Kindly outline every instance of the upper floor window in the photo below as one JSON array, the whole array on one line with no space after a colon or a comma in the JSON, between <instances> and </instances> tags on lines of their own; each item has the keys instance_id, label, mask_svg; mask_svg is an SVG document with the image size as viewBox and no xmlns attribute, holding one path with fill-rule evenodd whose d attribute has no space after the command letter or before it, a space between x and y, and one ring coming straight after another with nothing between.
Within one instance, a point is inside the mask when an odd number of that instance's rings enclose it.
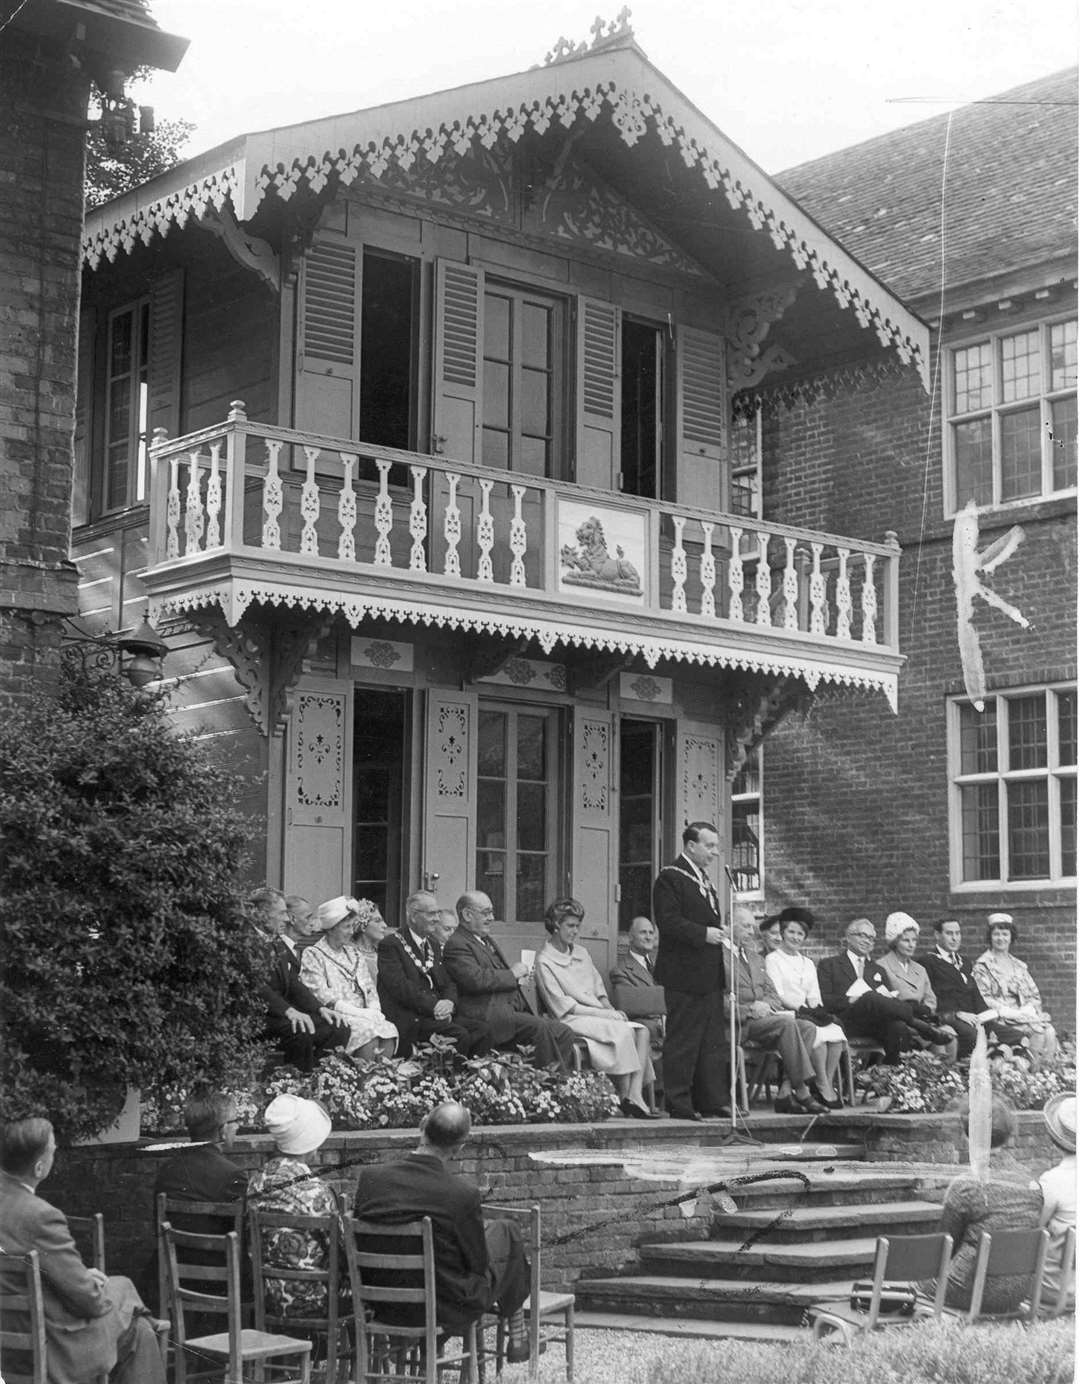
<instances>
[{"instance_id":1,"label":"upper floor window","mask_svg":"<svg viewBox=\"0 0 1080 1384\"><path fill-rule=\"evenodd\" d=\"M982 712L963 699L949 705L950 815L953 887L1047 884L1076 878L1077 700L1075 687L1050 687L998 694L987 699Z\"/></svg>"},{"instance_id":2,"label":"upper floor window","mask_svg":"<svg viewBox=\"0 0 1080 1384\"><path fill-rule=\"evenodd\" d=\"M565 327L562 301L522 289L488 282L483 298L483 353L482 464L541 477L557 476L560 462L557 452L561 441L560 392L557 386L562 367Z\"/></svg>"},{"instance_id":3,"label":"upper floor window","mask_svg":"<svg viewBox=\"0 0 1080 1384\"><path fill-rule=\"evenodd\" d=\"M750 416L740 413L732 419L730 458L730 494L729 509L732 514L745 517L760 518L762 513L762 484L761 469L762 447L762 423L760 406Z\"/></svg>"},{"instance_id":4,"label":"upper floor window","mask_svg":"<svg viewBox=\"0 0 1080 1384\"><path fill-rule=\"evenodd\" d=\"M1040 322L1019 330L992 334L949 351L947 371L947 447L952 511L960 508L973 498L980 508L1053 494L1076 486L1077 440L1077 321Z\"/></svg>"},{"instance_id":5,"label":"upper floor window","mask_svg":"<svg viewBox=\"0 0 1080 1384\"><path fill-rule=\"evenodd\" d=\"M763 889L762 752L758 745L749 754L733 780L731 792L732 848L732 873L740 896L762 896Z\"/></svg>"},{"instance_id":6,"label":"upper floor window","mask_svg":"<svg viewBox=\"0 0 1080 1384\"><path fill-rule=\"evenodd\" d=\"M116 310L109 315L106 360L104 442L104 465L102 470L100 503L103 511L110 512L144 501L146 497L149 400L149 358L150 300L145 298Z\"/></svg>"}]
</instances>

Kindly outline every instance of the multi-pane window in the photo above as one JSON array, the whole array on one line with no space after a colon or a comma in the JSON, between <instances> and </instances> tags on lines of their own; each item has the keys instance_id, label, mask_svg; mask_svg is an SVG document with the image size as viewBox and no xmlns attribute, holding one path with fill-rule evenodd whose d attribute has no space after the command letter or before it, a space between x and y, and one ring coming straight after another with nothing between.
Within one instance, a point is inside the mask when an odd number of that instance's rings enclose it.
<instances>
[{"instance_id":1,"label":"multi-pane window","mask_svg":"<svg viewBox=\"0 0 1080 1384\"><path fill-rule=\"evenodd\" d=\"M732 842L732 872L739 895L760 895L763 890L763 844L761 746L751 751L733 780L731 796Z\"/></svg>"},{"instance_id":2,"label":"multi-pane window","mask_svg":"<svg viewBox=\"0 0 1080 1384\"><path fill-rule=\"evenodd\" d=\"M950 705L950 750L952 773L953 878L956 885L1056 882L1076 877L1077 704L1075 688L1055 687L997 695L986 700L982 713L970 702L958 701Z\"/></svg>"},{"instance_id":3,"label":"multi-pane window","mask_svg":"<svg viewBox=\"0 0 1080 1384\"><path fill-rule=\"evenodd\" d=\"M146 500L149 395L148 376L149 300L145 299L117 310L110 315L108 325L105 428L101 507L106 513Z\"/></svg>"},{"instance_id":4,"label":"multi-pane window","mask_svg":"<svg viewBox=\"0 0 1080 1384\"><path fill-rule=\"evenodd\" d=\"M1042 323L1011 332L994 335L950 351L948 376L948 448L950 464L952 509L962 508L972 497L981 508L1065 491L1076 486L1077 442L1077 321L1069 321Z\"/></svg>"},{"instance_id":5,"label":"multi-pane window","mask_svg":"<svg viewBox=\"0 0 1080 1384\"><path fill-rule=\"evenodd\" d=\"M758 408L752 415L738 414L732 419L730 458L730 512L734 515L756 518L761 518L761 414Z\"/></svg>"},{"instance_id":6,"label":"multi-pane window","mask_svg":"<svg viewBox=\"0 0 1080 1384\"><path fill-rule=\"evenodd\" d=\"M506 286L489 284L484 294L482 464L542 477L555 475L555 449L560 424L558 376L564 327L563 305L558 300Z\"/></svg>"},{"instance_id":7,"label":"multi-pane window","mask_svg":"<svg viewBox=\"0 0 1080 1384\"><path fill-rule=\"evenodd\" d=\"M499 920L540 922L555 886L556 797L557 713L538 709L481 707L478 721L476 889L488 893Z\"/></svg>"},{"instance_id":8,"label":"multi-pane window","mask_svg":"<svg viewBox=\"0 0 1080 1384\"><path fill-rule=\"evenodd\" d=\"M654 722L625 718L620 721L619 822L619 931L627 931L635 916L652 916L652 888L658 868L659 804L662 800L660 726Z\"/></svg>"}]
</instances>

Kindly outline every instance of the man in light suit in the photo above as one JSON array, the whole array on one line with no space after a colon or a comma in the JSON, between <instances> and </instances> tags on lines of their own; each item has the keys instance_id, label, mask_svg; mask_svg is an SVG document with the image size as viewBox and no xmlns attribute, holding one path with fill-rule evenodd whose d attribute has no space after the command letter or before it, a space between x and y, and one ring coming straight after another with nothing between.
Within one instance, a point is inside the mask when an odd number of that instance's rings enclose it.
<instances>
[{"instance_id":1,"label":"man in light suit","mask_svg":"<svg viewBox=\"0 0 1080 1384\"><path fill-rule=\"evenodd\" d=\"M674 1118L697 1120L713 1116L727 1116L728 1067L727 1030L723 1008L725 984L723 945L726 941L719 900L709 872L719 854L719 835L711 823L693 822L683 832L683 851L673 864L662 869L653 887L654 916L659 935L656 981L664 986L667 1009L667 1029L665 1041L665 1088L667 1109Z\"/></svg>"},{"instance_id":2,"label":"man in light suit","mask_svg":"<svg viewBox=\"0 0 1080 1384\"><path fill-rule=\"evenodd\" d=\"M649 1032L654 1074L653 1101L661 1100L663 1087L662 1064L662 1051L666 1020L666 1007L655 974L654 954L658 936L650 919L640 915L632 920L628 932L628 950L621 963L610 971L610 979L615 1006L625 1011L629 1002L636 1011L631 1017L645 1025ZM641 1013L627 996L628 991L652 991L657 993L660 1002L655 1013Z\"/></svg>"},{"instance_id":3,"label":"man in light suit","mask_svg":"<svg viewBox=\"0 0 1080 1384\"><path fill-rule=\"evenodd\" d=\"M152 1320L129 1278L106 1275L84 1264L62 1213L37 1195L37 1186L52 1170L57 1145L50 1121L42 1118L29 1118L8 1123L0 1134L0 1291L13 1291L4 1276L3 1256L39 1253L47 1348L47 1374L50 1384L92 1384L106 1370L113 1384L165 1384L166 1376ZM13 1330L28 1330L28 1320L23 1314L6 1313L6 1324ZM14 1373L15 1359L5 1364Z\"/></svg>"},{"instance_id":4,"label":"man in light suit","mask_svg":"<svg viewBox=\"0 0 1080 1384\"><path fill-rule=\"evenodd\" d=\"M494 1046L502 1048L531 1044L534 1065L541 1069L554 1063L568 1069L573 1058L574 1034L567 1026L550 1017L533 1015L518 985L530 969L523 961L510 966L490 933L494 912L489 896L479 892L466 892L456 902L459 926L446 943L443 958L447 970L458 987L460 1015L487 1023Z\"/></svg>"}]
</instances>

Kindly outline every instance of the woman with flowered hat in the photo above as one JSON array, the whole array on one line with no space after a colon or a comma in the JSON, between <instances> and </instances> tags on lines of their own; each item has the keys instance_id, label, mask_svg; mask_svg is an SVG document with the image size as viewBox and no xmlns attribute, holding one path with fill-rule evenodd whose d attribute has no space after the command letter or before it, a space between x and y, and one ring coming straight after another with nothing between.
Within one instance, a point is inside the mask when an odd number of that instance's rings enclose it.
<instances>
[{"instance_id":1,"label":"woman with flowered hat","mask_svg":"<svg viewBox=\"0 0 1080 1384\"><path fill-rule=\"evenodd\" d=\"M364 1058L394 1054L398 1043L398 1029L384 1015L376 987L362 953L354 939L361 912L360 901L346 896L340 896L320 904L315 923L322 934L318 941L304 950L301 963L301 980L319 1000L348 1022L351 1031L346 1051L350 1055Z\"/></svg>"}]
</instances>

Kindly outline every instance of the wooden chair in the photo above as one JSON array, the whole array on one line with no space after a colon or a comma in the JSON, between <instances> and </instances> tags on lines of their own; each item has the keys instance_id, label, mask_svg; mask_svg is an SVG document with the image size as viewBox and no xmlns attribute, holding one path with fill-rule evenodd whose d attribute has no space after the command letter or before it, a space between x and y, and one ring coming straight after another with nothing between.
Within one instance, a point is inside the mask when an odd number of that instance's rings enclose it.
<instances>
[{"instance_id":1,"label":"wooden chair","mask_svg":"<svg viewBox=\"0 0 1080 1384\"><path fill-rule=\"evenodd\" d=\"M45 1321L38 1252L32 1250L25 1255L4 1255L0 1288L0 1377L8 1384L47 1384ZM19 1313L26 1319L26 1330L9 1328L6 1323L7 1315ZM20 1367L17 1371L10 1362L14 1354ZM23 1367L28 1364L31 1368L28 1374Z\"/></svg>"},{"instance_id":2,"label":"wooden chair","mask_svg":"<svg viewBox=\"0 0 1080 1384\"><path fill-rule=\"evenodd\" d=\"M521 1223L530 1261L530 1294L524 1306L528 1328L529 1346L528 1379L533 1382L538 1378L541 1343L550 1344L562 1343L564 1347L566 1378L573 1383L575 1294L545 1291L541 1286L541 1253L542 1241L539 1205L524 1208L485 1203L482 1209L485 1218L511 1218ZM493 1323L496 1330L496 1373L501 1374L504 1366L507 1337L506 1318L485 1316L481 1323L481 1332Z\"/></svg>"},{"instance_id":3,"label":"wooden chair","mask_svg":"<svg viewBox=\"0 0 1080 1384\"><path fill-rule=\"evenodd\" d=\"M264 1332L269 1329L299 1333L326 1341L325 1384L336 1384L341 1366L343 1377L352 1358L351 1339L352 1314L342 1320L339 1312L342 1283L340 1245L340 1222L337 1216L310 1216L256 1209L249 1214L253 1274L254 1320L256 1329ZM321 1269L285 1267L267 1263L267 1234L279 1229L324 1236L328 1247L326 1268ZM325 1295L327 1311L320 1315L286 1316L267 1309L267 1286L274 1283L317 1284Z\"/></svg>"},{"instance_id":4,"label":"wooden chair","mask_svg":"<svg viewBox=\"0 0 1080 1384\"><path fill-rule=\"evenodd\" d=\"M1041 1300L1046 1257L1049 1244L1049 1232L1043 1229L983 1232L979 1240L973 1281L971 1305L964 1317L969 1323L978 1320L1021 1320L1030 1323L1038 1319ZM1015 1310L993 1313L983 1312L982 1306L987 1280L1000 1276L1025 1277L1028 1282L1023 1302Z\"/></svg>"},{"instance_id":5,"label":"wooden chair","mask_svg":"<svg viewBox=\"0 0 1080 1384\"><path fill-rule=\"evenodd\" d=\"M67 1215L66 1221L82 1254L84 1244L90 1250L89 1255L83 1254L84 1261L104 1273L106 1272L104 1221L103 1212L84 1217Z\"/></svg>"},{"instance_id":6,"label":"wooden chair","mask_svg":"<svg viewBox=\"0 0 1080 1384\"><path fill-rule=\"evenodd\" d=\"M881 1061L885 1056L885 1049L878 1041L867 1037L848 1037L841 1051L840 1063L841 1085L846 1088L849 1105L855 1105L856 1099L855 1075L856 1071Z\"/></svg>"},{"instance_id":7,"label":"wooden chair","mask_svg":"<svg viewBox=\"0 0 1080 1384\"><path fill-rule=\"evenodd\" d=\"M176 1345L174 1360L176 1384L186 1384L188 1377L187 1355L190 1351L212 1365L215 1377L225 1365L225 1384L244 1384L244 1365L254 1365L255 1373L246 1377L263 1379L262 1369L268 1362L299 1356L298 1372L277 1380L279 1384L310 1384L312 1345L311 1341L241 1327L240 1240L234 1231L223 1236L182 1231L165 1221L161 1228L161 1241L166 1260L169 1300L173 1304ZM226 1331L187 1338L185 1318L187 1310L226 1316ZM224 1265L191 1263L190 1253L223 1255ZM186 1251L182 1261L177 1250Z\"/></svg>"},{"instance_id":8,"label":"wooden chair","mask_svg":"<svg viewBox=\"0 0 1080 1384\"><path fill-rule=\"evenodd\" d=\"M161 1229L166 1220L176 1228L196 1233L222 1236L230 1231L236 1233L242 1252L244 1245L244 1202L240 1200L227 1202L205 1201L191 1201L161 1193L156 1198L155 1216L158 1253L158 1294L159 1312L163 1317L172 1315L168 1287L167 1267L161 1239Z\"/></svg>"},{"instance_id":9,"label":"wooden chair","mask_svg":"<svg viewBox=\"0 0 1080 1384\"><path fill-rule=\"evenodd\" d=\"M554 1018L545 994L535 975L531 974L519 980L519 988L533 1011L538 1017ZM588 1050L587 1044L583 1038L575 1037L572 1051L573 1069L576 1074L589 1067Z\"/></svg>"},{"instance_id":10,"label":"wooden chair","mask_svg":"<svg viewBox=\"0 0 1080 1384\"><path fill-rule=\"evenodd\" d=\"M828 1339L837 1333L849 1347L857 1336L884 1327L903 1326L943 1314L953 1237L943 1233L901 1237L880 1237L877 1242L869 1307L865 1313L845 1304L828 1302L815 1304L808 1310L815 1340ZM933 1301L919 1301L912 1316L881 1316L883 1292L888 1282L899 1282L905 1285L928 1279L936 1279L937 1286Z\"/></svg>"},{"instance_id":11,"label":"wooden chair","mask_svg":"<svg viewBox=\"0 0 1080 1384\"><path fill-rule=\"evenodd\" d=\"M779 1054L774 1045L744 1038L739 1041L738 1074L742 1092L741 1103L748 1111L752 1104L761 1094L764 1087L767 1100L769 1097L769 1088L774 1084L779 1085L780 1075Z\"/></svg>"},{"instance_id":12,"label":"wooden chair","mask_svg":"<svg viewBox=\"0 0 1080 1384\"><path fill-rule=\"evenodd\" d=\"M440 1371L452 1366L460 1370L461 1378L475 1384L477 1376L476 1324L462 1328L462 1350L453 1351L439 1349L440 1330L436 1314L436 1287L431 1217L394 1225L347 1216L344 1221L346 1249L354 1312L358 1365L352 1384L394 1384L398 1381L437 1383ZM422 1324L402 1325L384 1320L387 1308L409 1307Z\"/></svg>"}]
</instances>

